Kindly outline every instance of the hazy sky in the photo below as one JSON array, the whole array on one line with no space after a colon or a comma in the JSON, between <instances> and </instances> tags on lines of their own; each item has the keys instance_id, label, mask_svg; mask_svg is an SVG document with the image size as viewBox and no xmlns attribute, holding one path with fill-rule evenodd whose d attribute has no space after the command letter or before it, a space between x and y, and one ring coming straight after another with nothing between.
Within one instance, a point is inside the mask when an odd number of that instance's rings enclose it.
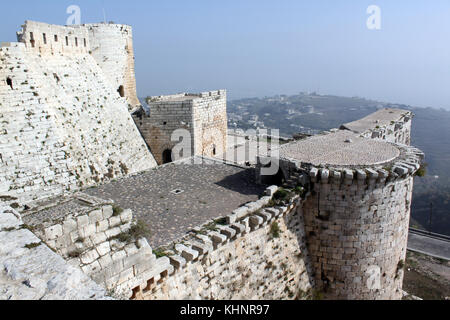
<instances>
[{"instance_id":1,"label":"hazy sky","mask_svg":"<svg viewBox=\"0 0 450 320\"><path fill-rule=\"evenodd\" d=\"M67 19L66 8L73 4L81 6L81 23L103 22L103 8L108 21L133 25L134 31L134 42L136 58L136 71L139 96L165 94L189 91L196 92L223 88L228 89L230 98L261 96L277 94L293 94L303 91L317 91L321 93L371 98L391 102L425 106L450 108L450 0L369 0L294 0L290 1L242 0L152 0L128 0L50 1L51 0L3 1L0 13L0 41L16 41L15 33L26 19L65 25ZM381 30L369 30L366 25L368 6L374 4L381 8Z\"/></svg>"}]
</instances>

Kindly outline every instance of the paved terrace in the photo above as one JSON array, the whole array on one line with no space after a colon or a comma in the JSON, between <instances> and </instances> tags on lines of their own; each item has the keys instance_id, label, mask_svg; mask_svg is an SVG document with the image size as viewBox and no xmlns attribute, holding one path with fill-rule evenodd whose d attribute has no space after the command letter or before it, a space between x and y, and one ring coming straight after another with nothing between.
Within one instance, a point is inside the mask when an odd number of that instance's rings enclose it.
<instances>
[{"instance_id":1,"label":"paved terrace","mask_svg":"<svg viewBox=\"0 0 450 320\"><path fill-rule=\"evenodd\" d=\"M217 162L210 162L213 164L169 164L141 174L123 179L95 188L86 190L87 194L104 199L112 199L120 207L126 209L132 209L135 217L147 223L152 231L147 240L154 249L167 244L182 237L193 228L204 224L212 219L227 215L244 204L259 199L263 194L266 187L256 185L255 180L255 174L254 169L246 169Z\"/></svg>"}]
</instances>

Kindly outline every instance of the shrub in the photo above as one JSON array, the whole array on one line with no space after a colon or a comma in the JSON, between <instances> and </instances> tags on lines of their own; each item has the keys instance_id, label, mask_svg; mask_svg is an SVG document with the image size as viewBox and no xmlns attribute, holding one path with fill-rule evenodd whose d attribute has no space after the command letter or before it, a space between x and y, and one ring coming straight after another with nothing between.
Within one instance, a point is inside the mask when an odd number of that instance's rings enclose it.
<instances>
[{"instance_id":1,"label":"shrub","mask_svg":"<svg viewBox=\"0 0 450 320\"><path fill-rule=\"evenodd\" d=\"M116 205L113 205L113 216L116 216L114 217L121 215L119 214L123 213L124 210L120 207Z\"/></svg>"},{"instance_id":2,"label":"shrub","mask_svg":"<svg viewBox=\"0 0 450 320\"><path fill-rule=\"evenodd\" d=\"M427 163L423 163L425 164L422 164L418 171L415 174L415 176L422 177L426 176L427 172L427 168L428 164Z\"/></svg>"},{"instance_id":3,"label":"shrub","mask_svg":"<svg viewBox=\"0 0 450 320\"><path fill-rule=\"evenodd\" d=\"M273 198L276 200L281 200L279 201L286 200L289 196L289 194L285 189L281 188L274 194Z\"/></svg>"}]
</instances>

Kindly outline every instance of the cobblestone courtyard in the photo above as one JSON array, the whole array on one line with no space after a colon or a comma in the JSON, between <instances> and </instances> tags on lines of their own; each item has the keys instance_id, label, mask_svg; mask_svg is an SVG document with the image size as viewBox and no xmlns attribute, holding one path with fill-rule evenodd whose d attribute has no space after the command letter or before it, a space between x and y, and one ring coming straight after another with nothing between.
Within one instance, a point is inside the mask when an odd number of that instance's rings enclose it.
<instances>
[{"instance_id":1,"label":"cobblestone courtyard","mask_svg":"<svg viewBox=\"0 0 450 320\"><path fill-rule=\"evenodd\" d=\"M210 220L230 213L245 203L257 200L265 190L265 186L259 186L255 184L255 174L253 169L248 169L217 163L215 164L171 164L131 177L123 179L96 188L85 190L87 194L106 199L113 199L118 206L125 209L129 208L133 210L135 217L145 222L150 227L151 233L148 237L150 245L154 248L167 244L183 236L193 228L201 225Z\"/></svg>"}]
</instances>

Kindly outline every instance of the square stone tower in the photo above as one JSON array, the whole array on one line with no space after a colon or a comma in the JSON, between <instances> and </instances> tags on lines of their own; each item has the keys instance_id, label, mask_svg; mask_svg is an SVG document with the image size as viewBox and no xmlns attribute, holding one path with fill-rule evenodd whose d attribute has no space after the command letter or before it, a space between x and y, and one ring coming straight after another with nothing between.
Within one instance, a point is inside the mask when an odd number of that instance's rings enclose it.
<instances>
[{"instance_id":1,"label":"square stone tower","mask_svg":"<svg viewBox=\"0 0 450 320\"><path fill-rule=\"evenodd\" d=\"M227 94L225 89L197 94L190 94L186 93L167 96L150 97L146 100L150 108L150 115L143 112L138 113L133 116L136 123L156 160L160 164L168 163L173 160L188 157L193 155L211 157L219 156L225 153L227 146ZM185 149L181 152L174 148L181 143ZM183 138L187 133L190 137L190 142Z\"/></svg>"}]
</instances>

